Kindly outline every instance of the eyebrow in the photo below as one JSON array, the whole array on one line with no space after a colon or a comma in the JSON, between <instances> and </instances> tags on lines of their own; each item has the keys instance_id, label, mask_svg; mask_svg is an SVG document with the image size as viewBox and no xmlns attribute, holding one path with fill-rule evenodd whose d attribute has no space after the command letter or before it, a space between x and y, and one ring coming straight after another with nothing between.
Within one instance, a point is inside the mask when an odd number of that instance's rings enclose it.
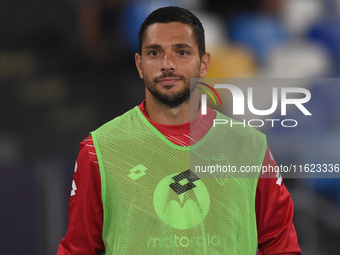
<instances>
[{"instance_id":1,"label":"eyebrow","mask_svg":"<svg viewBox=\"0 0 340 255\"><path fill-rule=\"evenodd\" d=\"M181 44L176 44L172 46L175 48L194 48L190 45L185 43L179 43Z\"/></svg>"},{"instance_id":2,"label":"eyebrow","mask_svg":"<svg viewBox=\"0 0 340 255\"><path fill-rule=\"evenodd\" d=\"M178 43L180 44L175 44L171 46L174 48L180 49L183 48L194 48L190 45L185 43ZM156 44L151 44L146 46L145 45L145 49L161 49L164 48L160 45Z\"/></svg>"},{"instance_id":3,"label":"eyebrow","mask_svg":"<svg viewBox=\"0 0 340 255\"><path fill-rule=\"evenodd\" d=\"M163 47L160 45L155 44L151 44L144 47L147 49L160 49Z\"/></svg>"}]
</instances>

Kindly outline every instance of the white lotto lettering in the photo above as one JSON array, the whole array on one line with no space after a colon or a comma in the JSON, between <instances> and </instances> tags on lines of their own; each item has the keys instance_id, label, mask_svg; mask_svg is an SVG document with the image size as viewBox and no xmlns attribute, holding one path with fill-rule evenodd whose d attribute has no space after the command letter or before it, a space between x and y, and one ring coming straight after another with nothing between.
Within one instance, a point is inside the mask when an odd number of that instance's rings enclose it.
<instances>
[{"instance_id":1,"label":"white lotto lettering","mask_svg":"<svg viewBox=\"0 0 340 255\"><path fill-rule=\"evenodd\" d=\"M77 188L74 180L73 179L72 185L71 196L72 196L76 195L75 190L76 192Z\"/></svg>"}]
</instances>

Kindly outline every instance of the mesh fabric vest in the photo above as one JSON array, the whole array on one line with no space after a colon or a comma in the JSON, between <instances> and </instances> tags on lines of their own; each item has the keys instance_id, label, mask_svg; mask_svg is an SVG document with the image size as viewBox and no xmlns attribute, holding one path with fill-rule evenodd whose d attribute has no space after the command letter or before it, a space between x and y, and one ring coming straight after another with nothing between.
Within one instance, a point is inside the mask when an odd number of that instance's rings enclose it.
<instances>
[{"instance_id":1,"label":"mesh fabric vest","mask_svg":"<svg viewBox=\"0 0 340 255\"><path fill-rule=\"evenodd\" d=\"M224 125L211 127L207 134L197 143L189 147L183 147L172 144L148 122L137 106L123 115L107 123L92 133L100 167L103 207L104 211L103 238L105 246L105 254L161 254L211 254L236 255L255 254L257 247L257 234L255 208L255 198L258 173L241 177L234 173L223 174L217 173L212 174L203 172L211 167L234 166L261 166L266 148L266 140L264 135L254 129L238 125L232 128ZM218 112L216 118L228 118Z\"/></svg>"}]
</instances>

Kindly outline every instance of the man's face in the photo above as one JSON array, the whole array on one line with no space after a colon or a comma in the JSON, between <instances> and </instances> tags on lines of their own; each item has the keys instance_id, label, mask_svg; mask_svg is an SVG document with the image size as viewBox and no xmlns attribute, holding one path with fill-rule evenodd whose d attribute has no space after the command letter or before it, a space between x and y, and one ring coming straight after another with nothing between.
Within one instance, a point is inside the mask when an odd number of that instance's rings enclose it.
<instances>
[{"instance_id":1,"label":"man's face","mask_svg":"<svg viewBox=\"0 0 340 255\"><path fill-rule=\"evenodd\" d=\"M204 77L209 67L210 57L207 53L203 55L201 60L199 55L198 46L194 38L193 32L190 26L179 22L166 23L168 24L158 23L152 24L146 29L143 43L141 55L136 54L135 59L137 68L140 76L144 81L146 86L147 92L159 101L171 107L175 107L188 100L189 100L191 92L190 85L190 78Z\"/></svg>"}]
</instances>

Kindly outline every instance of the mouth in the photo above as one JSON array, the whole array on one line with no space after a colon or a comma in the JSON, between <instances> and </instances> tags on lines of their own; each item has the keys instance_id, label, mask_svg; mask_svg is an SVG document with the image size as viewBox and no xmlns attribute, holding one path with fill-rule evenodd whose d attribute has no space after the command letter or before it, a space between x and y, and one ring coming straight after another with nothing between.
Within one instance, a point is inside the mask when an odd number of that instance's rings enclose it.
<instances>
[{"instance_id":1,"label":"mouth","mask_svg":"<svg viewBox=\"0 0 340 255\"><path fill-rule=\"evenodd\" d=\"M159 84L164 85L173 85L177 82L181 80L180 78L174 77L169 77L167 78L163 78L158 80Z\"/></svg>"}]
</instances>

